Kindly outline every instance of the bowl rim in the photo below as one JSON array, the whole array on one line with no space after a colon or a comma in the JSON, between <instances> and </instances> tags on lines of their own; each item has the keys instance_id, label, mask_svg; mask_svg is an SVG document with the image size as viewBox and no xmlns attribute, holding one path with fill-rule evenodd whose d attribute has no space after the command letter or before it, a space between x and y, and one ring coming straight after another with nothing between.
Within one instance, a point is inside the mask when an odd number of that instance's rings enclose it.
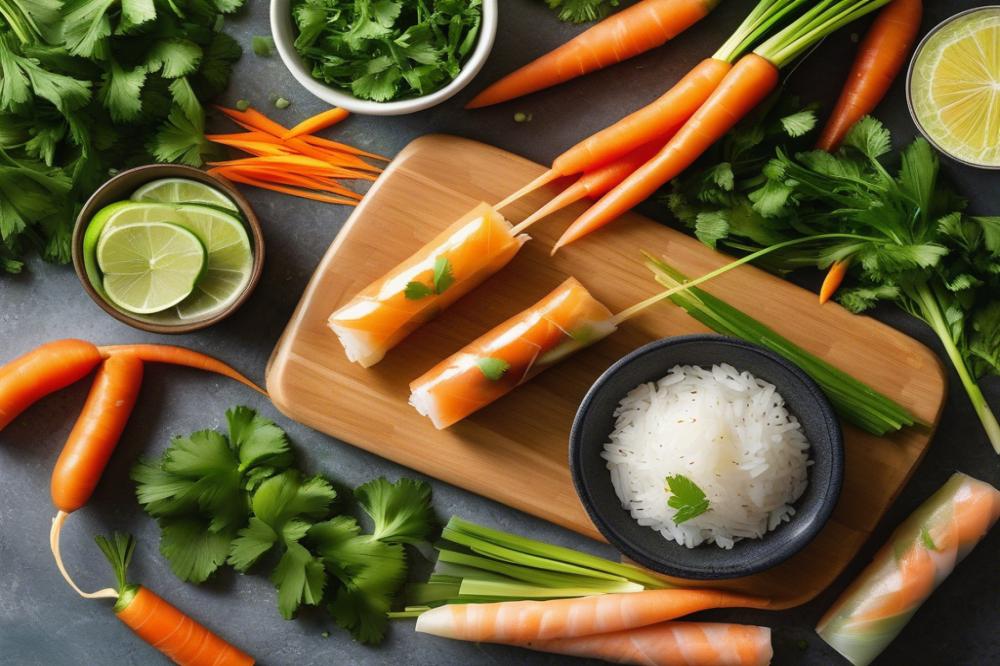
<instances>
[{"instance_id":1,"label":"bowl rim","mask_svg":"<svg viewBox=\"0 0 1000 666\"><path fill-rule=\"evenodd\" d=\"M838 502L842 490L845 460L842 428L837 414L817 383L796 364L765 347L737 338L712 333L696 333L662 338L646 344L621 357L598 377L585 394L574 417L569 439L568 454L570 471L575 491L588 516L607 541L624 555L641 566L666 575L689 580L719 580L745 577L770 569L792 557L812 541L827 524ZM713 565L712 569L690 569L684 565L650 558L630 543L598 510L581 472L583 449L583 420L603 386L623 368L666 346L705 343L738 348L755 353L791 372L809 393L809 398L817 404L829 429L831 466L825 482L829 490L821 500L812 522L798 532L795 539L751 563L743 561L725 565ZM682 547L674 542L663 539L667 545ZM765 539L774 531L768 531L761 539Z\"/></svg>"},{"instance_id":2,"label":"bowl rim","mask_svg":"<svg viewBox=\"0 0 1000 666\"><path fill-rule=\"evenodd\" d=\"M345 109L350 112L365 115L388 116L408 114L428 109L447 100L465 88L482 69L493 47L497 33L499 0L482 0L482 20L475 47L456 77L445 86L426 95L397 101L381 102L360 99L345 91L328 85L313 78L304 62L293 46L291 37L294 33L290 8L291 0L271 0L269 14L271 34L282 62L294 78L309 92L322 101Z\"/></svg>"},{"instance_id":3,"label":"bowl rim","mask_svg":"<svg viewBox=\"0 0 1000 666\"><path fill-rule=\"evenodd\" d=\"M264 265L265 244L261 225L248 201L229 181L192 166L177 164L146 164L122 171L107 180L90 195L75 219L71 245L74 269L85 291L100 308L119 321L139 330L162 334L184 334L207 328L229 317L247 301L260 281ZM253 244L253 262L250 279L240 296L225 309L205 319L175 324L158 324L137 319L111 305L101 296L90 282L85 270L83 256L83 241L86 230L97 211L112 202L103 200L116 181L127 177L134 178L136 173L145 176L139 184L162 178L178 177L196 180L221 190L234 201L245 221Z\"/></svg>"}]
</instances>

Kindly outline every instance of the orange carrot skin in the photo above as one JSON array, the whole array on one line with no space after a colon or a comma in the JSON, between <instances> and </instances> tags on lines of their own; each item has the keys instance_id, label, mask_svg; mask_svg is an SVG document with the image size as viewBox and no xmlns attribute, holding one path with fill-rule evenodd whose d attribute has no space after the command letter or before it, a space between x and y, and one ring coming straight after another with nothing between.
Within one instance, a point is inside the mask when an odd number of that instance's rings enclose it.
<instances>
[{"instance_id":1,"label":"orange carrot skin","mask_svg":"<svg viewBox=\"0 0 1000 666\"><path fill-rule=\"evenodd\" d=\"M556 243L554 251L608 224L650 196L661 186L681 173L773 91L779 80L779 70L766 59L752 53L740 59L708 99L653 158L641 167L577 219Z\"/></svg>"},{"instance_id":2,"label":"orange carrot skin","mask_svg":"<svg viewBox=\"0 0 1000 666\"><path fill-rule=\"evenodd\" d=\"M656 142L651 142L641 146L615 161L595 170L585 172L578 182L583 189L587 198L596 199L602 196L619 184L656 154L663 145Z\"/></svg>"},{"instance_id":3,"label":"orange carrot skin","mask_svg":"<svg viewBox=\"0 0 1000 666\"><path fill-rule=\"evenodd\" d=\"M56 507L62 511L70 513L84 506L91 496L119 440L137 399L143 376L143 362L131 354L114 354L100 366L84 407L55 465L50 484L51 496Z\"/></svg>"},{"instance_id":4,"label":"orange carrot skin","mask_svg":"<svg viewBox=\"0 0 1000 666\"><path fill-rule=\"evenodd\" d=\"M817 144L818 149L829 151L836 150L852 126L864 116L873 111L887 93L893 82L907 60L918 34L922 17L922 0L893 0L880 11L861 44L844 88Z\"/></svg>"},{"instance_id":5,"label":"orange carrot skin","mask_svg":"<svg viewBox=\"0 0 1000 666\"><path fill-rule=\"evenodd\" d=\"M641 0L635 4L609 17L552 51L499 80L475 97L465 108L479 108L510 100L563 82L622 61L659 46L676 36L706 16L717 5L717 0Z\"/></svg>"},{"instance_id":6,"label":"orange carrot skin","mask_svg":"<svg viewBox=\"0 0 1000 666\"><path fill-rule=\"evenodd\" d=\"M700 63L658 99L575 145L556 158L551 168L560 175L570 175L598 168L619 158L647 143L659 140L663 143L699 109L712 94L733 67L727 61L709 58Z\"/></svg>"},{"instance_id":7,"label":"orange carrot skin","mask_svg":"<svg viewBox=\"0 0 1000 666\"><path fill-rule=\"evenodd\" d=\"M346 109L335 107L311 117L298 124L283 134L281 138L286 140L292 138L305 134L312 134L335 125L348 117L349 113Z\"/></svg>"},{"instance_id":8,"label":"orange carrot skin","mask_svg":"<svg viewBox=\"0 0 1000 666\"><path fill-rule=\"evenodd\" d=\"M846 276L850 263L850 259L846 259L835 262L829 269L820 290L819 297L819 302L821 305L829 301L839 288Z\"/></svg>"},{"instance_id":9,"label":"orange carrot skin","mask_svg":"<svg viewBox=\"0 0 1000 666\"><path fill-rule=\"evenodd\" d=\"M100 352L108 355L121 354L131 354L145 362L164 363L188 367L214 373L227 377L245 385L266 396L266 392L249 379L226 364L212 357L186 348L167 345L149 344L105 345L99 348Z\"/></svg>"},{"instance_id":10,"label":"orange carrot skin","mask_svg":"<svg viewBox=\"0 0 1000 666\"><path fill-rule=\"evenodd\" d=\"M65 339L47 343L20 357L0 368L0 431L22 412L40 399L79 380L89 373L103 359L97 347L88 342L74 339Z\"/></svg>"},{"instance_id":11,"label":"orange carrot skin","mask_svg":"<svg viewBox=\"0 0 1000 666\"><path fill-rule=\"evenodd\" d=\"M250 666L256 662L252 657L227 642L167 602L147 588L140 586L130 598L122 597L119 602L125 602L123 609L116 604L116 616L142 639L181 666Z\"/></svg>"}]
</instances>

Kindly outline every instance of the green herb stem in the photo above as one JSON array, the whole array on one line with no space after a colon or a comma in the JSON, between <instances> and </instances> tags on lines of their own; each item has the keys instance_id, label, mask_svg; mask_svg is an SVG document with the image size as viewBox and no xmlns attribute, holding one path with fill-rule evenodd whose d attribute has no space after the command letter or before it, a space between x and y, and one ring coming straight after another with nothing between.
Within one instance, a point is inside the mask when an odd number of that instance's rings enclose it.
<instances>
[{"instance_id":1,"label":"green herb stem","mask_svg":"<svg viewBox=\"0 0 1000 666\"><path fill-rule=\"evenodd\" d=\"M764 0L757 4L748 16L713 56L713 58L732 63L791 12L806 0Z\"/></svg>"}]
</instances>

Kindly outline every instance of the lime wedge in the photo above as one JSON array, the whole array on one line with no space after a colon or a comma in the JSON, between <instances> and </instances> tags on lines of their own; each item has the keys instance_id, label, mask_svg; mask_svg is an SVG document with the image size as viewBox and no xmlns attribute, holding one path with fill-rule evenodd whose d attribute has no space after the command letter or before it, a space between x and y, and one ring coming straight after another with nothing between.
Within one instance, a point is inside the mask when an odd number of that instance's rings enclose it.
<instances>
[{"instance_id":1,"label":"lime wedge","mask_svg":"<svg viewBox=\"0 0 1000 666\"><path fill-rule=\"evenodd\" d=\"M206 204L236 213L240 211L229 197L217 189L198 181L182 178L166 178L149 182L137 189L131 196L131 200L142 202Z\"/></svg>"},{"instance_id":2,"label":"lime wedge","mask_svg":"<svg viewBox=\"0 0 1000 666\"><path fill-rule=\"evenodd\" d=\"M96 253L97 264L104 275L103 284L105 294L113 304L126 311L138 314L149 314L163 311L178 304L192 293L205 265L206 251L195 234L178 225L162 222L143 222L106 229L97 244Z\"/></svg>"},{"instance_id":3,"label":"lime wedge","mask_svg":"<svg viewBox=\"0 0 1000 666\"><path fill-rule=\"evenodd\" d=\"M921 44L913 61L908 84L912 110L917 123L930 141L943 151L958 159L977 166L1000 167L1000 48L1000 7L986 7L961 14L940 25Z\"/></svg>"}]
</instances>

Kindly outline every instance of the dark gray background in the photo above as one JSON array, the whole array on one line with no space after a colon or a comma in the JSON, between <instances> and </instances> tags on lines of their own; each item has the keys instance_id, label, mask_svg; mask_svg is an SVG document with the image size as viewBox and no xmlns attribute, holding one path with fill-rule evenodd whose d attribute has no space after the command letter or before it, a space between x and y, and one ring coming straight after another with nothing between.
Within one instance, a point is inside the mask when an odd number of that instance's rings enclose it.
<instances>
[{"instance_id":1,"label":"dark gray background","mask_svg":"<svg viewBox=\"0 0 1000 666\"><path fill-rule=\"evenodd\" d=\"M267 664L497 663L554 664L572 660L503 647L462 643L415 634L409 621L396 624L381 648L359 646L319 613L306 612L296 621L284 622L276 612L273 588L263 575L237 576L228 570L200 588L176 581L157 549L157 527L137 506L127 471L138 456L159 454L171 435L222 425L226 408L245 403L276 419L291 435L303 467L355 486L375 476L419 475L284 419L268 402L233 383L183 369L149 365L140 403L91 503L70 519L62 544L67 563L83 588L107 587L112 578L91 537L115 529L131 531L140 539L131 575ZM585 134L602 127L655 96L724 40L754 3L749 0L727 0L709 18L666 47L581 80L496 108L466 113L461 105L489 81L563 42L581 28L557 22L539 0L503 0L497 44L483 72L464 93L440 107L404 118L351 118L336 130L337 137L391 156L416 137L429 132L447 132L486 141L545 163ZM60 578L49 555L47 538L52 510L48 489L48 475L85 396L87 381L41 402L0 434L0 662L22 664L147 664L165 661L112 617L109 602L79 599ZM72 336L108 343L147 340L174 342L220 356L260 382L267 358L313 270L350 211L245 189L266 229L267 260L262 282L251 300L230 320L210 330L173 339L142 334L111 319L86 297L71 269L33 262L20 278L0 277L0 361L6 361L50 339ZM898 523L958 469L1000 486L1000 467L953 372L952 389L938 434L921 467L847 573L813 603L781 613L742 611L704 613L704 618L773 626L776 665L845 663L812 632L817 619ZM880 659L879 664L984 664L1000 662L1000 640L997 635L1000 530L995 530L938 590ZM287 74L278 57L258 58L248 49L252 35L268 34L267 2L254 0L227 28L247 49L224 101L246 98L289 125L324 108ZM435 507L442 518L452 514L610 557L616 554L607 547L450 486L434 482ZM833 36L795 73L790 85L808 100L832 102L853 56L849 29ZM945 162L945 168L980 212L1000 212L997 175ZM900 80L878 112L903 142L914 135ZM889 307L875 315L941 352L927 327ZM977 4L970 0L927 1L925 30L950 14ZM986 395L1000 410L1000 382L986 381ZM278 94L294 102L286 111L275 111L269 101ZM522 125L512 121L515 111L531 112L534 120ZM647 211L663 220L664 212L651 206ZM805 276L802 283L815 288L815 276Z\"/></svg>"}]
</instances>

